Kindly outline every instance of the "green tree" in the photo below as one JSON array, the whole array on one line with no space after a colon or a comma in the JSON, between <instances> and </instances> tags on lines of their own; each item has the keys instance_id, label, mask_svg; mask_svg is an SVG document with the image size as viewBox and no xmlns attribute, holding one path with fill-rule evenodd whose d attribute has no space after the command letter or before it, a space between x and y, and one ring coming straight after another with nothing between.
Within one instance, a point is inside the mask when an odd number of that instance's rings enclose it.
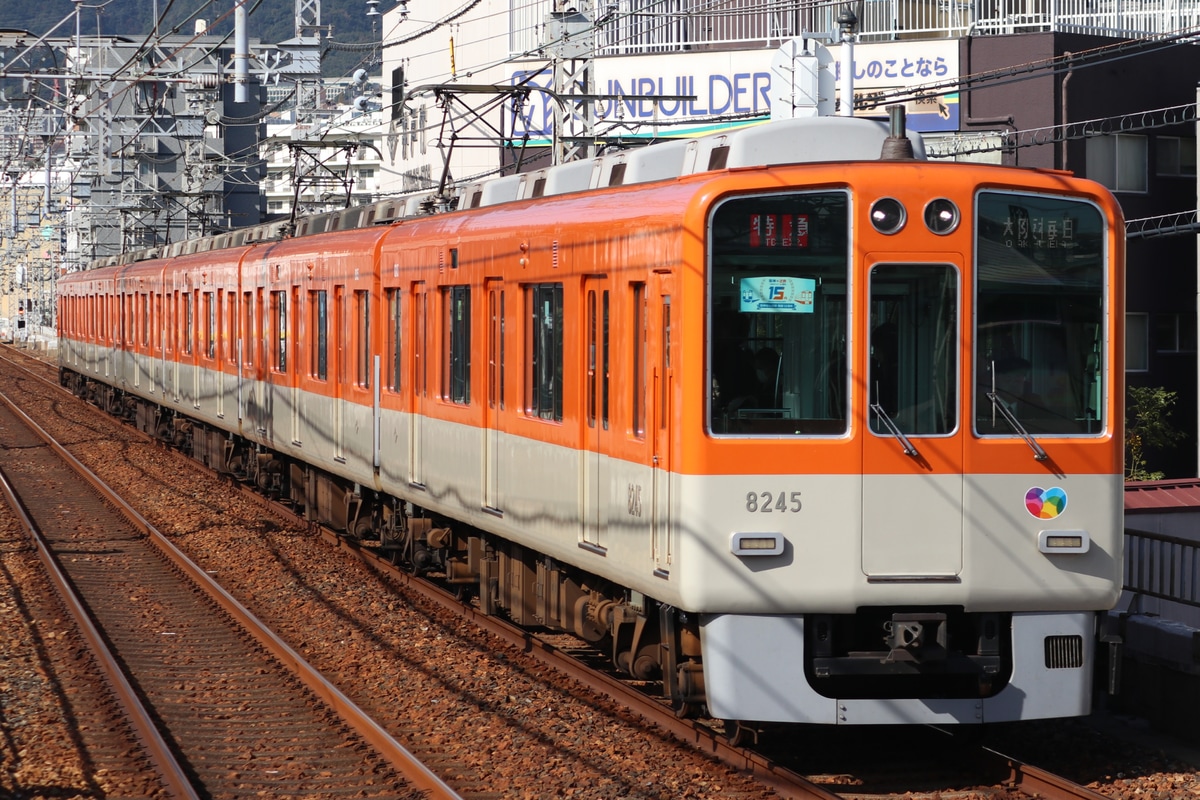
<instances>
[{"instance_id":1,"label":"green tree","mask_svg":"<svg viewBox=\"0 0 1200 800\"><path fill-rule=\"evenodd\" d=\"M1177 398L1177 394L1162 387L1127 387L1125 446L1125 476L1127 480L1157 480L1165 477L1162 472L1148 470L1147 450L1170 448L1185 435L1170 423L1171 409Z\"/></svg>"}]
</instances>

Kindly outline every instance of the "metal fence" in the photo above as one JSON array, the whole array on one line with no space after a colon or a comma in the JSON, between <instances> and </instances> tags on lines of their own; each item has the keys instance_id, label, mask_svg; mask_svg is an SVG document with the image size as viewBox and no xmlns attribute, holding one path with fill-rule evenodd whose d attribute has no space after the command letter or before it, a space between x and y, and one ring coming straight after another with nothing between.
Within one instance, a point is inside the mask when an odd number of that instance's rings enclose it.
<instances>
[{"instance_id":1,"label":"metal fence","mask_svg":"<svg viewBox=\"0 0 1200 800\"><path fill-rule=\"evenodd\" d=\"M1192 0L863 0L858 40L863 42L1050 31L1132 38L1200 31L1200 4ZM773 46L798 36L836 32L838 15L847 4L820 0L593 0L591 17L596 23L597 55L618 55ZM546 19L557 4L554 0L510 0L510 52L535 54L547 44Z\"/></svg>"},{"instance_id":2,"label":"metal fence","mask_svg":"<svg viewBox=\"0 0 1200 800\"><path fill-rule=\"evenodd\" d=\"M1125 531L1124 589L1130 592L1200 608L1200 542L1182 538L1129 530Z\"/></svg>"}]
</instances>

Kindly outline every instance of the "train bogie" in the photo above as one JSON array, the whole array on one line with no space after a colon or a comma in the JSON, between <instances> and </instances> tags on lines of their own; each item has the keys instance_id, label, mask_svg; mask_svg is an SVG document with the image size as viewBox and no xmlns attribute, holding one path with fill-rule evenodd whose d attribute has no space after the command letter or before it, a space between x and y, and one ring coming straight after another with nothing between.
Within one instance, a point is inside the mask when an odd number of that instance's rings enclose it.
<instances>
[{"instance_id":1,"label":"train bogie","mask_svg":"<svg viewBox=\"0 0 1200 800\"><path fill-rule=\"evenodd\" d=\"M830 723L981 722L1086 713L1090 695L1095 613L1115 603L1121 571L1121 253L1119 209L1103 189L1062 174L848 154L885 137L875 122L814 122L810 132L847 134L808 155L838 161L743 168L780 140L770 129L674 146L661 162L621 157L534 178L542 189L472 187L457 211L367 228L247 244L73 275L60 283L63 380L148 431L184 444L201 460L304 510L308 518L387 552L415 571L437 575L493 612L527 624L567 630L610 649L614 665L641 678L658 678L683 712L702 708L725 718ZM681 178L620 185L634 159L644 180L682 158Z\"/></svg>"}]
</instances>

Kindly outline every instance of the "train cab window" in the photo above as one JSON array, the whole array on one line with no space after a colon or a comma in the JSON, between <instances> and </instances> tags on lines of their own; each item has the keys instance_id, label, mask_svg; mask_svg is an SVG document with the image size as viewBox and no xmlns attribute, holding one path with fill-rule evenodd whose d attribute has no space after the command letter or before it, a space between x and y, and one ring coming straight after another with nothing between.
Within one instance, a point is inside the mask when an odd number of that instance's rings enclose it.
<instances>
[{"instance_id":1,"label":"train cab window","mask_svg":"<svg viewBox=\"0 0 1200 800\"><path fill-rule=\"evenodd\" d=\"M870 431L882 436L896 435L936 436L953 433L959 424L958 382L959 282L957 269L945 264L888 264L871 267L867 380Z\"/></svg>"},{"instance_id":2,"label":"train cab window","mask_svg":"<svg viewBox=\"0 0 1200 800\"><path fill-rule=\"evenodd\" d=\"M328 319L327 292L323 290L309 292L310 320L310 328L312 339L310 355L310 376L320 380L327 380L328 344Z\"/></svg>"},{"instance_id":3,"label":"train cab window","mask_svg":"<svg viewBox=\"0 0 1200 800\"><path fill-rule=\"evenodd\" d=\"M1105 431L1105 372L1112 367L1103 356L1108 351L1105 328L1105 224L1100 210L1089 202L1072 198L987 191L977 196L977 263L974 383L975 429L982 436L1061 435L1099 435Z\"/></svg>"},{"instance_id":4,"label":"train cab window","mask_svg":"<svg viewBox=\"0 0 1200 800\"><path fill-rule=\"evenodd\" d=\"M470 331L471 327L470 286L453 286L444 288L444 307L446 315L445 337L446 347L443 359L443 396L451 402L461 404L470 404Z\"/></svg>"},{"instance_id":5,"label":"train cab window","mask_svg":"<svg viewBox=\"0 0 1200 800\"><path fill-rule=\"evenodd\" d=\"M848 338L847 287L849 271L849 197L844 190L770 194L735 198L720 203L713 211L708 228L709 268L709 299L706 396L710 432L715 435L843 435L848 429Z\"/></svg>"},{"instance_id":6,"label":"train cab window","mask_svg":"<svg viewBox=\"0 0 1200 800\"><path fill-rule=\"evenodd\" d=\"M563 420L563 287L561 283L533 285L526 288L526 298L529 309L529 327L526 337L526 410L530 415L557 422Z\"/></svg>"}]
</instances>

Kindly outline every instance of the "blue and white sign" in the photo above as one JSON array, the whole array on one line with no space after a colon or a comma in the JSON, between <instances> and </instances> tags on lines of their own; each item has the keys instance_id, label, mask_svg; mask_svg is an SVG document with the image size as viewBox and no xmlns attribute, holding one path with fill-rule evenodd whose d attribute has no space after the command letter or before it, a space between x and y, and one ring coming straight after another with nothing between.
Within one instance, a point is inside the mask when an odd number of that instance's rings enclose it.
<instances>
[{"instance_id":1,"label":"blue and white sign","mask_svg":"<svg viewBox=\"0 0 1200 800\"><path fill-rule=\"evenodd\" d=\"M739 311L751 313L813 313L816 284L814 279L779 276L766 277L744 278L740 280L740 300Z\"/></svg>"},{"instance_id":2,"label":"blue and white sign","mask_svg":"<svg viewBox=\"0 0 1200 800\"><path fill-rule=\"evenodd\" d=\"M673 123L671 128L658 131L658 135L689 136L711 131L713 118L770 113L773 105L793 96L793 88L785 86L775 64L777 49L761 49L596 58L593 63L596 93L611 96L594 102L595 119L607 125L628 125L630 135L651 135L658 123ZM879 96L882 105L859 115L883 116L887 92L952 80L959 75L957 40L858 43L854 52L855 95L859 101ZM906 101L909 128L918 131L958 130L958 94L949 94ZM512 136L550 137L553 125L553 102L546 91L533 91L519 109ZM508 68L508 82L552 90L552 73L546 62L516 64ZM827 46L833 62L824 66L837 74L840 45ZM678 124L691 119L697 120L694 127Z\"/></svg>"}]
</instances>

